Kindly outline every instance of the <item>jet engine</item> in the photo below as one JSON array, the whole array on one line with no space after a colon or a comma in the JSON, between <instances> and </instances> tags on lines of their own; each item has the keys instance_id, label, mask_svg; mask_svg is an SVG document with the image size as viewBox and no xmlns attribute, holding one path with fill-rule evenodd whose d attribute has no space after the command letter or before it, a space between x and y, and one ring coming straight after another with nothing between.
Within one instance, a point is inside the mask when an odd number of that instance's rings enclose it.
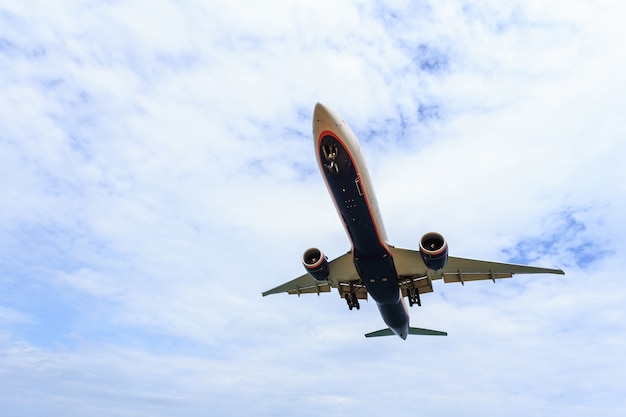
<instances>
[{"instance_id":1,"label":"jet engine","mask_svg":"<svg viewBox=\"0 0 626 417\"><path fill-rule=\"evenodd\" d=\"M443 269L446 265L448 257L448 247L447 242L441 234L434 232L429 232L422 236L419 247L421 255L427 267L432 270L438 270Z\"/></svg>"},{"instance_id":2,"label":"jet engine","mask_svg":"<svg viewBox=\"0 0 626 417\"><path fill-rule=\"evenodd\" d=\"M302 262L306 270L312 277L318 281L324 281L328 280L329 272L329 264L326 257L320 249L316 248L308 248L304 253L302 258Z\"/></svg>"}]
</instances>

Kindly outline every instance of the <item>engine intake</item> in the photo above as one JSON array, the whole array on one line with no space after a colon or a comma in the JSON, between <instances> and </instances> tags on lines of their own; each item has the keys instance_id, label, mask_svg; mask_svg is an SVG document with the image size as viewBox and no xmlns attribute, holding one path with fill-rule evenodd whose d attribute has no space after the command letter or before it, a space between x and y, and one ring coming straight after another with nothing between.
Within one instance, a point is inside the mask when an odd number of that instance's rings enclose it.
<instances>
[{"instance_id":1,"label":"engine intake","mask_svg":"<svg viewBox=\"0 0 626 417\"><path fill-rule=\"evenodd\" d=\"M318 281L327 281L329 274L329 264L326 257L320 249L316 248L308 248L304 253L302 259L302 263L306 270L312 277Z\"/></svg>"},{"instance_id":2,"label":"engine intake","mask_svg":"<svg viewBox=\"0 0 626 417\"><path fill-rule=\"evenodd\" d=\"M438 270L442 269L446 266L448 257L448 247L447 242L441 234L434 232L429 232L422 236L419 247L421 255L427 267L432 270Z\"/></svg>"}]
</instances>

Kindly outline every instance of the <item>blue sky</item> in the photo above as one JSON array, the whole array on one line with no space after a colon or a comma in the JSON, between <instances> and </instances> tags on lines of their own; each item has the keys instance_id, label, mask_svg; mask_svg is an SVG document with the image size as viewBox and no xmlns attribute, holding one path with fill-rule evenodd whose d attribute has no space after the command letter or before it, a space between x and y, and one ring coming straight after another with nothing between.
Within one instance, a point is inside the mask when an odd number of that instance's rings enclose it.
<instances>
[{"instance_id":1,"label":"blue sky","mask_svg":"<svg viewBox=\"0 0 626 417\"><path fill-rule=\"evenodd\" d=\"M626 132L622 111L626 106L625 8L618 2L378 2L201 2L4 2L0 9L0 259L0 403L5 416L119 416L285 416L414 414L622 416L626 406L624 343L626 336L625 284ZM566 276L520 276L499 283L440 284L412 310L412 325L449 331L449 337L366 340L362 334L384 327L372 302L354 312L334 292L321 297L261 296L261 292L301 274L300 253L315 245L334 258L350 247L315 164L311 136L311 115L315 102L323 101L345 117L361 142L390 240L397 246L416 248L420 235L434 229L447 237L452 255L564 268Z\"/></svg>"}]
</instances>

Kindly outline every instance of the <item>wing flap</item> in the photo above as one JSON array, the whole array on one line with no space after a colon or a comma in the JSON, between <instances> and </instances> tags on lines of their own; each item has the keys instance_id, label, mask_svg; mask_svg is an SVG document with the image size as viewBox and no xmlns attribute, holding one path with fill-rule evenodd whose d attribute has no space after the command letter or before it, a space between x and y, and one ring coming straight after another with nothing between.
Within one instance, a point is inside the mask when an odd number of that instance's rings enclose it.
<instances>
[{"instance_id":1,"label":"wing flap","mask_svg":"<svg viewBox=\"0 0 626 417\"><path fill-rule=\"evenodd\" d=\"M325 282L317 283L313 286L301 288L292 289L286 292L291 295L312 294L318 294L325 292L330 292L331 290L329 283Z\"/></svg>"},{"instance_id":2,"label":"wing flap","mask_svg":"<svg viewBox=\"0 0 626 417\"><path fill-rule=\"evenodd\" d=\"M421 294L428 293L433 291L432 281L428 275L424 276L415 275L413 276L399 276L399 284L402 292L402 296L405 297L407 296L409 291L414 288L416 290Z\"/></svg>"},{"instance_id":3,"label":"wing flap","mask_svg":"<svg viewBox=\"0 0 626 417\"><path fill-rule=\"evenodd\" d=\"M346 294L355 293L358 299L362 299L366 300L368 297L368 293L366 287L362 283L362 281L354 282L352 281L347 283L343 282L339 283L338 290L341 297L344 298Z\"/></svg>"},{"instance_id":4,"label":"wing flap","mask_svg":"<svg viewBox=\"0 0 626 417\"><path fill-rule=\"evenodd\" d=\"M495 282L496 279L510 278L514 275L511 273L467 273L460 271L459 272L447 273L443 273L443 279L445 283L450 283L459 282L463 283L468 281L487 280L491 280Z\"/></svg>"}]
</instances>

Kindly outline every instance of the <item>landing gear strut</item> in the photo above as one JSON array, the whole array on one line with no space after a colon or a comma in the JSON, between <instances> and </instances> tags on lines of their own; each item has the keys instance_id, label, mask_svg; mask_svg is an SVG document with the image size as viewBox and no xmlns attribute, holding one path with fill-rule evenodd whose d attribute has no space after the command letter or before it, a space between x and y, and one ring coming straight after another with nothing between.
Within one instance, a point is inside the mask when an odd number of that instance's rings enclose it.
<instances>
[{"instance_id":1,"label":"landing gear strut","mask_svg":"<svg viewBox=\"0 0 626 417\"><path fill-rule=\"evenodd\" d=\"M339 168L336 162L337 152L337 147L335 144L325 145L322 148L325 159L329 164L324 164L325 169L328 174L336 174L339 172Z\"/></svg>"},{"instance_id":2,"label":"landing gear strut","mask_svg":"<svg viewBox=\"0 0 626 417\"><path fill-rule=\"evenodd\" d=\"M325 169L328 174L337 174L339 171L338 165L333 161L328 164L324 164Z\"/></svg>"},{"instance_id":3,"label":"landing gear strut","mask_svg":"<svg viewBox=\"0 0 626 417\"><path fill-rule=\"evenodd\" d=\"M357 310L360 310L360 306L356 293L352 292L350 293L346 293L344 296L350 310L351 310L356 307Z\"/></svg>"},{"instance_id":4,"label":"landing gear strut","mask_svg":"<svg viewBox=\"0 0 626 417\"><path fill-rule=\"evenodd\" d=\"M414 287L409 287L407 293L408 300L409 302L409 306L411 307L415 304L416 304L421 307L421 302L419 293L418 289Z\"/></svg>"}]
</instances>

